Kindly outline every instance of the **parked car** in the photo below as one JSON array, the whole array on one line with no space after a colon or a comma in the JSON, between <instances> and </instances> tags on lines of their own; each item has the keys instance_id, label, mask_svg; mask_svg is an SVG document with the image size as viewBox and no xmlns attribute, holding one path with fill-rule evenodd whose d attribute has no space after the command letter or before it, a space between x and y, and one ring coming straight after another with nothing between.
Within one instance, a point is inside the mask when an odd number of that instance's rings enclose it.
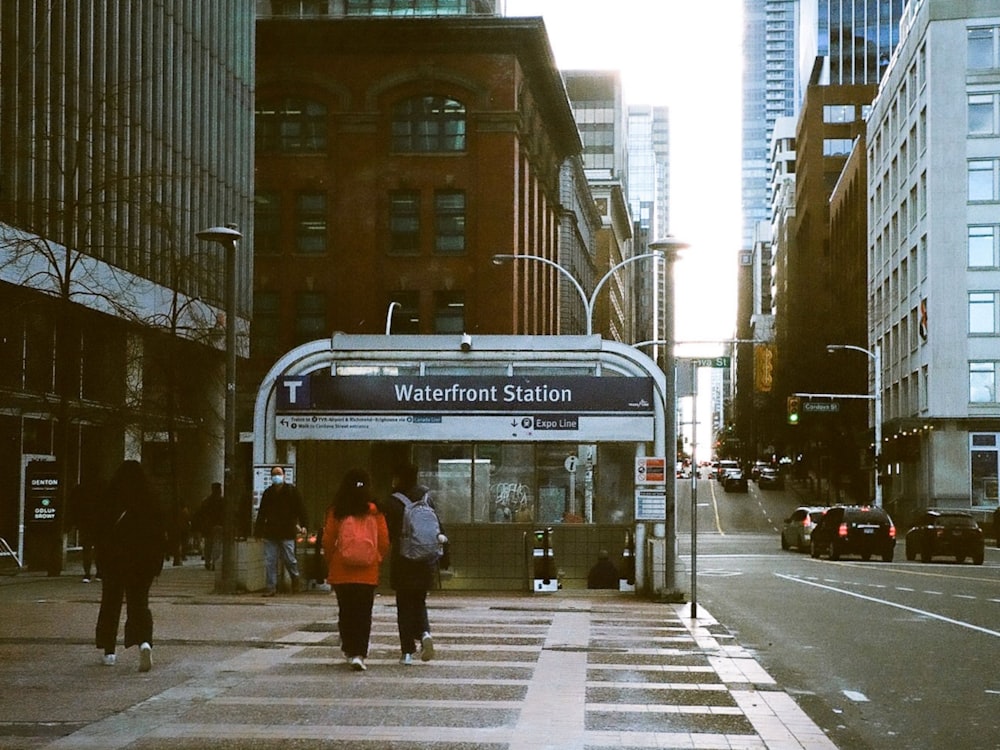
<instances>
[{"instance_id":1,"label":"parked car","mask_svg":"<svg viewBox=\"0 0 1000 750\"><path fill-rule=\"evenodd\" d=\"M914 560L919 556L922 562L930 562L934 556L954 557L958 563L964 562L966 558L971 558L974 564L981 565L984 559L984 532L970 513L961 511L929 510L922 514L905 535L905 552L907 560Z\"/></svg>"},{"instance_id":2,"label":"parked car","mask_svg":"<svg viewBox=\"0 0 1000 750\"><path fill-rule=\"evenodd\" d=\"M888 514L881 508L873 506L853 506L837 505L828 508L812 531L810 549L812 558L818 558L824 553L829 555L830 560L839 560L842 555L857 555L867 561L874 555L879 555L884 562L893 561L896 531L894 525Z\"/></svg>"},{"instance_id":3,"label":"parked car","mask_svg":"<svg viewBox=\"0 0 1000 750\"><path fill-rule=\"evenodd\" d=\"M800 506L793 511L791 515L784 520L781 535L781 549L786 550L794 548L801 552L805 552L810 550L812 531L827 508L820 506Z\"/></svg>"},{"instance_id":4,"label":"parked car","mask_svg":"<svg viewBox=\"0 0 1000 750\"><path fill-rule=\"evenodd\" d=\"M778 470L772 467L765 467L760 469L757 481L759 489L784 489L784 478Z\"/></svg>"},{"instance_id":5,"label":"parked car","mask_svg":"<svg viewBox=\"0 0 1000 750\"><path fill-rule=\"evenodd\" d=\"M725 492L748 492L748 483L745 473L739 468L731 468L726 470L721 481Z\"/></svg>"}]
</instances>

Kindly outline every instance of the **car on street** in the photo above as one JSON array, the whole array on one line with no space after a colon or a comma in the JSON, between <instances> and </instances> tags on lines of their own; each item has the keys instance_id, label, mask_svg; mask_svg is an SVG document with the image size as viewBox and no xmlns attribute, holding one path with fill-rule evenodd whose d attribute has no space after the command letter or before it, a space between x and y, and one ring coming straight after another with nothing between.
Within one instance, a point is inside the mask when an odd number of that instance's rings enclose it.
<instances>
[{"instance_id":1,"label":"car on street","mask_svg":"<svg viewBox=\"0 0 1000 750\"><path fill-rule=\"evenodd\" d=\"M887 563L893 560L896 537L895 527L889 515L881 507L871 506L834 505L828 508L812 531L810 543L811 557L817 558L826 553L833 562L845 555L856 555L867 561L875 554Z\"/></svg>"},{"instance_id":2,"label":"car on street","mask_svg":"<svg viewBox=\"0 0 1000 750\"><path fill-rule=\"evenodd\" d=\"M763 489L776 489L780 490L784 488L784 477L776 468L770 467L765 467L760 469L757 479L758 488Z\"/></svg>"},{"instance_id":3,"label":"car on street","mask_svg":"<svg viewBox=\"0 0 1000 750\"><path fill-rule=\"evenodd\" d=\"M744 493L748 492L748 480L743 470L737 467L727 469L723 475L722 480L722 484L724 492L740 492Z\"/></svg>"},{"instance_id":4,"label":"car on street","mask_svg":"<svg viewBox=\"0 0 1000 750\"><path fill-rule=\"evenodd\" d=\"M781 535L781 546L783 550L795 549L801 552L810 551L812 531L826 510L826 506L799 506L784 520Z\"/></svg>"},{"instance_id":5,"label":"car on street","mask_svg":"<svg viewBox=\"0 0 1000 750\"><path fill-rule=\"evenodd\" d=\"M726 472L732 469L739 469L739 461L725 459L719 461L715 471L715 477L720 483L724 480Z\"/></svg>"},{"instance_id":6,"label":"car on street","mask_svg":"<svg viewBox=\"0 0 1000 750\"><path fill-rule=\"evenodd\" d=\"M952 557L959 563L963 563L969 557L975 565L981 565L984 560L985 534L970 512L943 510L929 510L920 515L913 527L908 530L905 537L905 552L907 560L915 560L918 556L922 562L929 562L935 557Z\"/></svg>"}]
</instances>

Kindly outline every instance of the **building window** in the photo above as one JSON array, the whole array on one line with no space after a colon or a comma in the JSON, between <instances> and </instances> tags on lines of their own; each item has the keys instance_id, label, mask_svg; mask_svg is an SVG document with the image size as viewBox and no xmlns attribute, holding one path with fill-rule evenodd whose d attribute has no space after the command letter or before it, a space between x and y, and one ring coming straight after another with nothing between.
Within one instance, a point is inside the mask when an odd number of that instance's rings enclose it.
<instances>
[{"instance_id":1,"label":"building window","mask_svg":"<svg viewBox=\"0 0 1000 750\"><path fill-rule=\"evenodd\" d=\"M255 196L254 211L254 252L258 255L274 255L280 253L280 243L281 231L279 194L272 192L257 192Z\"/></svg>"},{"instance_id":2,"label":"building window","mask_svg":"<svg viewBox=\"0 0 1000 750\"><path fill-rule=\"evenodd\" d=\"M390 231L389 250L390 254L399 255L419 255L420 227L420 197L417 191L393 191L390 195L390 212L389 225Z\"/></svg>"},{"instance_id":3,"label":"building window","mask_svg":"<svg viewBox=\"0 0 1000 750\"><path fill-rule=\"evenodd\" d=\"M404 100L393 106L392 133L392 150L396 153L460 152L466 149L466 109L462 103L452 99L438 96L422 96Z\"/></svg>"},{"instance_id":4,"label":"building window","mask_svg":"<svg viewBox=\"0 0 1000 750\"><path fill-rule=\"evenodd\" d=\"M435 293L435 334L459 334L465 332L465 297L464 292L448 291L440 291Z\"/></svg>"},{"instance_id":5,"label":"building window","mask_svg":"<svg viewBox=\"0 0 1000 750\"><path fill-rule=\"evenodd\" d=\"M969 135L996 135L998 132L997 100L997 94L976 94L968 96L968 129Z\"/></svg>"},{"instance_id":6,"label":"building window","mask_svg":"<svg viewBox=\"0 0 1000 750\"><path fill-rule=\"evenodd\" d=\"M300 98L286 98L280 101L264 102L258 105L255 121L256 131L256 148L258 152L322 152L326 151L327 113L326 106L322 103Z\"/></svg>"},{"instance_id":7,"label":"building window","mask_svg":"<svg viewBox=\"0 0 1000 750\"><path fill-rule=\"evenodd\" d=\"M253 348L252 356L273 356L279 353L280 347L280 293L272 291L263 291L255 290L253 297L253 335L250 340Z\"/></svg>"},{"instance_id":8,"label":"building window","mask_svg":"<svg viewBox=\"0 0 1000 750\"><path fill-rule=\"evenodd\" d=\"M327 315L326 295L321 292L299 292L296 297L295 326L296 343L299 344L326 337L329 333L326 319Z\"/></svg>"},{"instance_id":9,"label":"building window","mask_svg":"<svg viewBox=\"0 0 1000 750\"><path fill-rule=\"evenodd\" d=\"M828 157L831 156L846 156L850 154L853 144L853 139L824 139L823 144L823 155Z\"/></svg>"},{"instance_id":10,"label":"building window","mask_svg":"<svg viewBox=\"0 0 1000 750\"><path fill-rule=\"evenodd\" d=\"M464 191L455 191L450 190L435 192L435 251L440 254L463 254L466 249L465 237L466 205L466 195Z\"/></svg>"},{"instance_id":11,"label":"building window","mask_svg":"<svg viewBox=\"0 0 1000 750\"><path fill-rule=\"evenodd\" d=\"M997 363L992 361L982 362L973 361L969 363L969 399L971 403L994 403L996 399L996 367Z\"/></svg>"},{"instance_id":12,"label":"building window","mask_svg":"<svg viewBox=\"0 0 1000 750\"><path fill-rule=\"evenodd\" d=\"M847 123L854 121L855 109L854 105L825 105L823 108L823 121L826 123Z\"/></svg>"},{"instance_id":13,"label":"building window","mask_svg":"<svg viewBox=\"0 0 1000 750\"><path fill-rule=\"evenodd\" d=\"M298 193L296 203L296 252L303 254L315 255L327 253L327 199L325 193L310 193Z\"/></svg>"},{"instance_id":14,"label":"building window","mask_svg":"<svg viewBox=\"0 0 1000 750\"><path fill-rule=\"evenodd\" d=\"M996 43L998 28L994 27L969 28L967 39L968 70L990 70L998 67L997 60L997 47Z\"/></svg>"},{"instance_id":15,"label":"building window","mask_svg":"<svg viewBox=\"0 0 1000 750\"><path fill-rule=\"evenodd\" d=\"M350 16L356 15L371 16L406 16L465 15L469 13L468 0L347 0L346 14Z\"/></svg>"},{"instance_id":16,"label":"building window","mask_svg":"<svg viewBox=\"0 0 1000 750\"><path fill-rule=\"evenodd\" d=\"M968 265L972 268L992 268L997 266L997 226L970 226L968 230Z\"/></svg>"},{"instance_id":17,"label":"building window","mask_svg":"<svg viewBox=\"0 0 1000 750\"><path fill-rule=\"evenodd\" d=\"M997 201L996 177L996 160L970 160L968 164L968 201L975 202Z\"/></svg>"},{"instance_id":18,"label":"building window","mask_svg":"<svg viewBox=\"0 0 1000 750\"><path fill-rule=\"evenodd\" d=\"M970 292L969 297L969 334L993 334L997 332L996 316L997 312L997 296L995 292Z\"/></svg>"},{"instance_id":19,"label":"building window","mask_svg":"<svg viewBox=\"0 0 1000 750\"><path fill-rule=\"evenodd\" d=\"M387 309L391 309L391 315L388 332L396 334L420 334L419 295L418 291L398 291L390 294Z\"/></svg>"}]
</instances>

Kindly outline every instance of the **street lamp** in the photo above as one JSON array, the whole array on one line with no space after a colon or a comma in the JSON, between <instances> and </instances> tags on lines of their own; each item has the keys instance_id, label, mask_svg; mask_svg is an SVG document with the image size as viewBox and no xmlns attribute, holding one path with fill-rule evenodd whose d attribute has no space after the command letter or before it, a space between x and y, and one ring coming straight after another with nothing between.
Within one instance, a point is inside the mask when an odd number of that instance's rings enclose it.
<instances>
[{"instance_id":1,"label":"street lamp","mask_svg":"<svg viewBox=\"0 0 1000 750\"><path fill-rule=\"evenodd\" d=\"M876 507L882 507L883 503L882 488L880 479L881 471L880 464L881 460L882 426L883 417L882 410L882 382L881 349L880 344L876 343L871 350L858 346L829 344L825 347L828 353L840 350L850 350L864 353L871 359L874 372L873 384L874 424L874 476L875 480L874 493L874 503Z\"/></svg>"},{"instance_id":2,"label":"street lamp","mask_svg":"<svg viewBox=\"0 0 1000 750\"><path fill-rule=\"evenodd\" d=\"M677 559L676 518L676 491L674 477L676 461L676 411L677 407L676 386L676 360L675 353L673 264L679 252L690 245L670 236L649 243L650 250L665 257L666 263L663 293L664 361L665 386L664 391L664 411L667 472L665 487L664 531L666 548L664 558L665 569L664 576L665 588L668 593L676 590L676 564L670 564Z\"/></svg>"},{"instance_id":3,"label":"street lamp","mask_svg":"<svg viewBox=\"0 0 1000 750\"><path fill-rule=\"evenodd\" d=\"M236 487L234 477L236 432L235 400L236 390L236 244L243 236L233 225L213 227L197 232L196 236L200 239L218 243L225 248L225 351L226 357L225 374L224 455L224 507L222 573L219 593L235 593L236 587L234 543L235 531L234 525Z\"/></svg>"},{"instance_id":4,"label":"street lamp","mask_svg":"<svg viewBox=\"0 0 1000 750\"><path fill-rule=\"evenodd\" d=\"M647 258L663 258L664 254L658 251L645 253L630 257L612 266L596 284L592 293L589 298L579 281L565 267L550 259L536 255L512 254L494 254L491 261L496 265L500 265L508 261L525 260L537 261L550 266L562 273L573 285L579 294L584 307L587 325L586 332L590 336L593 332L593 309L598 294L606 281L618 270L628 264Z\"/></svg>"}]
</instances>

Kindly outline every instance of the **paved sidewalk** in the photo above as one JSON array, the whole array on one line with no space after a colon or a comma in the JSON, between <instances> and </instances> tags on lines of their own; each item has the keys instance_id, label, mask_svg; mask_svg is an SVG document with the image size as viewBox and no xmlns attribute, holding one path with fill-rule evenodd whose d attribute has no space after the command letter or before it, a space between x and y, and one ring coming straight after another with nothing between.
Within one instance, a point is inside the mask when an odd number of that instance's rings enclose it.
<instances>
[{"instance_id":1,"label":"paved sidewalk","mask_svg":"<svg viewBox=\"0 0 1000 750\"><path fill-rule=\"evenodd\" d=\"M378 596L368 672L351 672L343 662L336 630L336 599L318 590L266 599L250 594L226 597L212 594L213 575L191 559L183 567L167 567L151 592L156 631L153 671L139 674L137 649L119 650L116 667L102 667L92 639L100 594L99 583L83 584L76 574L52 578L33 573L0 577L0 749L148 749L399 748L406 750L601 750L605 748L834 748L833 744L743 648L700 605L693 621L686 606L647 602L618 592L563 591L553 594L463 594L432 592L429 600L436 658L407 667L399 664L392 592Z\"/></svg>"}]
</instances>

